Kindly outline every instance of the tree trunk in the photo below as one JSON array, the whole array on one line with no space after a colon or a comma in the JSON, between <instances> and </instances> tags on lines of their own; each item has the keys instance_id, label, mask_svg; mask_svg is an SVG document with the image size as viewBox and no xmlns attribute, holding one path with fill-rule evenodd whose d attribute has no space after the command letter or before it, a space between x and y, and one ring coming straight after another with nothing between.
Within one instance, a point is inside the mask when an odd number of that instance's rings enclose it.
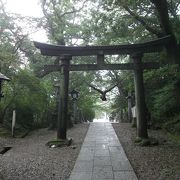
<instances>
[{"instance_id":1,"label":"tree trunk","mask_svg":"<svg viewBox=\"0 0 180 180\"><path fill-rule=\"evenodd\" d=\"M174 34L170 23L168 11L167 0L151 0L151 1L155 6L157 10L158 14L158 16L160 23L162 29L164 33L164 35L171 35L172 39L169 45L166 46L166 47L168 58L169 63L174 63L180 65L179 57L180 57L179 47L178 46L177 41Z\"/></svg>"}]
</instances>

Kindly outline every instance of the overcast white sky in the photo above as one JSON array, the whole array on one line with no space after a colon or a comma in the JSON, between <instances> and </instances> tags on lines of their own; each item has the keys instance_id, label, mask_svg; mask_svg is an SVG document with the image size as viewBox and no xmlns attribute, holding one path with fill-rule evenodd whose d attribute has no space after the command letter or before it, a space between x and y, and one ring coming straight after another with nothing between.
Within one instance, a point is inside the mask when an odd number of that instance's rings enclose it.
<instances>
[{"instance_id":1,"label":"overcast white sky","mask_svg":"<svg viewBox=\"0 0 180 180\"><path fill-rule=\"evenodd\" d=\"M39 0L6 0L6 10L11 13L14 13L19 14L23 16L29 16L38 17L42 17L43 15L39 2ZM44 30L40 30L39 31L30 35L31 40L36 41L43 42L47 42L47 37Z\"/></svg>"},{"instance_id":2,"label":"overcast white sky","mask_svg":"<svg viewBox=\"0 0 180 180\"><path fill-rule=\"evenodd\" d=\"M12 12L13 13L17 13L22 15L27 16L42 17L43 16L39 2L39 0L5 0L7 1L7 5L8 11Z\"/></svg>"}]
</instances>

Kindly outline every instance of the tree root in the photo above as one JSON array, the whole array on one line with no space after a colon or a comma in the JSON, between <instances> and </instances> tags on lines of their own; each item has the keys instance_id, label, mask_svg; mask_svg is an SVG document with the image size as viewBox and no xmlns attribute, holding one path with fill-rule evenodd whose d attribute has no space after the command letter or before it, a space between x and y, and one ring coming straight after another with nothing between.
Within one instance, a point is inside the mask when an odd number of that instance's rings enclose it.
<instances>
[{"instance_id":1,"label":"tree root","mask_svg":"<svg viewBox=\"0 0 180 180\"><path fill-rule=\"evenodd\" d=\"M158 140L154 138L143 138L137 137L135 140L135 144L139 146L155 146L159 144Z\"/></svg>"}]
</instances>

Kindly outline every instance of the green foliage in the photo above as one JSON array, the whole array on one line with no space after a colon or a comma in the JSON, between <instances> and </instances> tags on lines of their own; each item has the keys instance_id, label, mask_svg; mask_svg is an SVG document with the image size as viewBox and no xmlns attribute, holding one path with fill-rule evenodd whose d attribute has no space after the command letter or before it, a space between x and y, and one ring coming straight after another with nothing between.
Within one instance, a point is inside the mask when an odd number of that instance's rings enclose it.
<instances>
[{"instance_id":1,"label":"green foliage","mask_svg":"<svg viewBox=\"0 0 180 180\"><path fill-rule=\"evenodd\" d=\"M12 114L12 110L16 109L17 117L17 124L20 124L22 127L27 128L33 128L36 126L42 126L46 124L46 120L45 116L47 109L47 105L48 105L46 89L43 87L38 78L37 78L30 72L23 70L21 70L13 77L12 82L7 86L11 86L11 89L10 87L3 90L7 91L5 96L6 98L2 100L1 106L2 113L0 114L6 113L5 119L5 123L7 124L11 123Z\"/></svg>"},{"instance_id":2,"label":"green foliage","mask_svg":"<svg viewBox=\"0 0 180 180\"><path fill-rule=\"evenodd\" d=\"M43 125L43 124L45 120L44 114L47 109L46 110L48 103L47 98L47 94L45 89L40 82L40 80L33 75L27 72L21 72L17 78L18 78L18 88L20 88L20 90L16 98L15 103L16 101L15 107L18 113L19 110L19 119L17 115L17 120L21 121L23 122L19 124L26 124L26 125L31 127L34 125L38 126L38 124Z\"/></svg>"},{"instance_id":3,"label":"green foliage","mask_svg":"<svg viewBox=\"0 0 180 180\"><path fill-rule=\"evenodd\" d=\"M80 28L81 30L80 24L81 20L80 15L81 9L83 8L84 4L83 2L79 2L76 0L71 0L73 1L68 0L64 1L52 0L49 1L41 0L41 5L43 13L45 18L41 25L47 32L48 36L51 41L62 45L69 44L73 44L73 38L74 40L79 39L81 39L81 33ZM79 20L75 19L79 16Z\"/></svg>"},{"instance_id":4,"label":"green foliage","mask_svg":"<svg viewBox=\"0 0 180 180\"><path fill-rule=\"evenodd\" d=\"M177 102L177 98L174 93L174 86L173 84L170 84L166 85L162 88L161 89L156 91L154 97L154 102L153 117L162 121L163 121L164 118L167 117L173 116L174 113L176 113L178 108L179 108Z\"/></svg>"},{"instance_id":5,"label":"green foliage","mask_svg":"<svg viewBox=\"0 0 180 180\"><path fill-rule=\"evenodd\" d=\"M85 121L89 121L92 122L95 117L95 113L94 109L93 109L90 107L84 107L83 106L82 111L84 118Z\"/></svg>"},{"instance_id":6,"label":"green foliage","mask_svg":"<svg viewBox=\"0 0 180 180\"><path fill-rule=\"evenodd\" d=\"M114 103L111 108L114 109L114 110L117 114L120 110L121 109L126 109L127 107L127 102L126 98L125 98L122 96L116 96L116 98L114 102Z\"/></svg>"},{"instance_id":7,"label":"green foliage","mask_svg":"<svg viewBox=\"0 0 180 180\"><path fill-rule=\"evenodd\" d=\"M5 128L0 126L0 137L4 137L11 136L11 132L9 131Z\"/></svg>"},{"instance_id":8,"label":"green foliage","mask_svg":"<svg viewBox=\"0 0 180 180\"><path fill-rule=\"evenodd\" d=\"M164 123L163 126L169 133L173 134L178 137L180 138L180 114L177 115L173 117L170 117L167 122Z\"/></svg>"},{"instance_id":9,"label":"green foliage","mask_svg":"<svg viewBox=\"0 0 180 180\"><path fill-rule=\"evenodd\" d=\"M78 108L81 112L83 116L84 120L92 121L94 119L95 115L95 109L94 111L95 104L97 100L97 94L93 93L90 89L86 82L91 82L95 78L95 74L93 73L75 72L71 72L70 77L70 86L69 91L71 91L74 89L78 91L79 93L79 97L77 103ZM73 109L71 105L70 109L71 108L70 110L72 113ZM76 60L76 61L80 62L77 60ZM82 60L81 58L80 61Z\"/></svg>"},{"instance_id":10,"label":"green foliage","mask_svg":"<svg viewBox=\"0 0 180 180\"><path fill-rule=\"evenodd\" d=\"M152 117L154 121L165 122L167 118L171 117L179 113L180 105L179 106L180 94L179 95L180 85L179 87L180 78L179 67L175 65L169 65L165 66L159 70L155 70L150 72L147 72L145 75L146 86L147 92L146 90L147 96L147 100L150 110L151 108L152 113ZM153 91L152 91L150 87L153 87Z\"/></svg>"}]
</instances>

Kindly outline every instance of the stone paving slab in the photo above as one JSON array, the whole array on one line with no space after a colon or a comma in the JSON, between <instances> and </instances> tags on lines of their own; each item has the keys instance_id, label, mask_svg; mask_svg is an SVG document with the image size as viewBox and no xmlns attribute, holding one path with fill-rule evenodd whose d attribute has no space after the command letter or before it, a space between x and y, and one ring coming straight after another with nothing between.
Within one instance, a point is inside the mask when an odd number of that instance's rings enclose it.
<instances>
[{"instance_id":1,"label":"stone paving slab","mask_svg":"<svg viewBox=\"0 0 180 180\"><path fill-rule=\"evenodd\" d=\"M69 180L126 180L138 180L136 175L123 149L122 145L121 145L111 124L112 123L91 123L80 152L75 164L74 168L70 176Z\"/></svg>"}]
</instances>

